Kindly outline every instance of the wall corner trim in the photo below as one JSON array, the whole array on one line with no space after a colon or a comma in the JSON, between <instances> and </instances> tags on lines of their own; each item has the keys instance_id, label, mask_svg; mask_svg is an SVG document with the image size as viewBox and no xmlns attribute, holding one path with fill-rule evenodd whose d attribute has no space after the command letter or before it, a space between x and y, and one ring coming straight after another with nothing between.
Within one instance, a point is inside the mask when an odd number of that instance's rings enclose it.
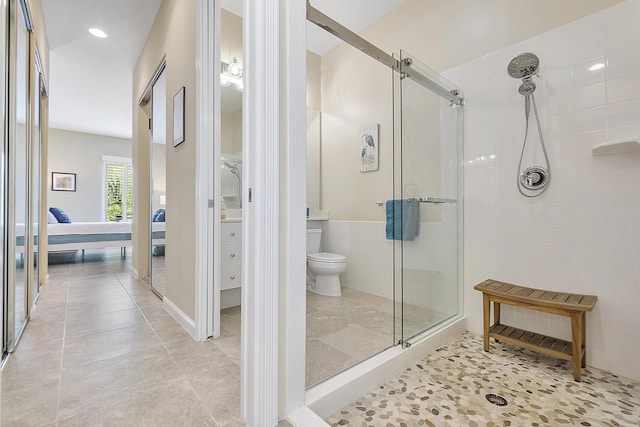
<instances>
[{"instance_id":1,"label":"wall corner trim","mask_svg":"<svg viewBox=\"0 0 640 427\"><path fill-rule=\"evenodd\" d=\"M187 316L181 309L165 296L162 301L163 302L163 306L167 311L194 339L196 339L195 330L195 324L194 320Z\"/></svg>"}]
</instances>

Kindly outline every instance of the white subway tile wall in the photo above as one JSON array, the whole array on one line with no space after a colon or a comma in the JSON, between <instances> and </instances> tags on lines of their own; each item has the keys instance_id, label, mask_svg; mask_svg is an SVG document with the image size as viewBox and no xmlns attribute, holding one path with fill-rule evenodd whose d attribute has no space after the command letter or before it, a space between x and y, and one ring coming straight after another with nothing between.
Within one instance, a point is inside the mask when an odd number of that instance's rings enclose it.
<instances>
[{"instance_id":1,"label":"white subway tile wall","mask_svg":"<svg viewBox=\"0 0 640 427\"><path fill-rule=\"evenodd\" d=\"M469 319L468 328L477 333L482 331L482 297L472 289L474 284L489 278L540 288L597 295L599 299L593 312L587 314L587 352L590 365L640 380L640 258L640 152L592 157L591 146L605 141L640 137L640 38L636 35L640 20L640 1L630 0L613 7L447 71L445 76L463 89L465 97L465 311ZM506 67L511 58L524 51L534 52L541 58L539 77L534 78L538 88L535 94L551 163L551 182L548 191L539 198L526 199L517 192L516 177L525 124L523 99L518 93L519 81L507 76ZM505 322L563 338L570 338L570 327L566 318L504 307ZM537 132L531 126L531 141L538 145Z\"/></svg>"}]
</instances>

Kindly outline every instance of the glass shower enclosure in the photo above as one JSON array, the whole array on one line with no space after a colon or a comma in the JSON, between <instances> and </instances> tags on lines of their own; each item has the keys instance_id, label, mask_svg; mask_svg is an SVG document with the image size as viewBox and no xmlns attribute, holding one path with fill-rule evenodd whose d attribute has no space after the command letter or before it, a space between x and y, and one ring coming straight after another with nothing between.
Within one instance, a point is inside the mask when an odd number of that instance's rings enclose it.
<instances>
[{"instance_id":1,"label":"glass shower enclosure","mask_svg":"<svg viewBox=\"0 0 640 427\"><path fill-rule=\"evenodd\" d=\"M426 332L459 314L462 309L461 291L462 275L462 102L459 89L406 52L402 50L399 55L394 55L398 65L394 78L394 200L395 219L394 264L395 322L396 342L406 347Z\"/></svg>"},{"instance_id":2,"label":"glass shower enclosure","mask_svg":"<svg viewBox=\"0 0 640 427\"><path fill-rule=\"evenodd\" d=\"M329 222L325 227L334 237L329 252L344 254L350 259L340 299L324 301L313 295L307 295L307 372L335 375L339 370L328 371L325 354L331 350L333 361L342 351L341 371L393 346L406 347L444 328L462 315L462 217L463 101L460 89L403 50L392 56L307 3L307 19L392 70L393 80L393 116L383 121L381 127L393 122L393 171L378 166L379 141L375 137L378 129L372 125L361 129L360 172L377 171L374 204L384 208L383 215ZM322 138L339 139L350 118L347 111L331 106L322 120ZM366 93L355 91L347 101L354 110L371 100ZM346 188L358 190L372 184L356 178ZM321 208L330 210L335 200L325 191ZM338 188L336 175L331 179L328 174L321 182L329 188ZM332 145L327 144L327 153L338 154ZM341 163L327 162L335 168ZM351 236L359 247L353 248ZM353 330L361 331L355 339ZM348 326L336 331L342 323ZM374 114L363 108L365 114ZM326 329L332 333L323 335Z\"/></svg>"}]
</instances>

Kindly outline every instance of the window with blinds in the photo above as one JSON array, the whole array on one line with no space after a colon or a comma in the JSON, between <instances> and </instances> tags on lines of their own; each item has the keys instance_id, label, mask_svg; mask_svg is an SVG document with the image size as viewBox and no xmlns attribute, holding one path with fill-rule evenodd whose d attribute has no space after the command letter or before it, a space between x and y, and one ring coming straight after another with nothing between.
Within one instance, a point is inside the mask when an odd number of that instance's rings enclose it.
<instances>
[{"instance_id":1,"label":"window with blinds","mask_svg":"<svg viewBox=\"0 0 640 427\"><path fill-rule=\"evenodd\" d=\"M104 182L105 206L104 216L106 222L119 221L131 221L132 217L133 187L133 169L131 164L115 162L109 162L105 161L105 178Z\"/></svg>"}]
</instances>

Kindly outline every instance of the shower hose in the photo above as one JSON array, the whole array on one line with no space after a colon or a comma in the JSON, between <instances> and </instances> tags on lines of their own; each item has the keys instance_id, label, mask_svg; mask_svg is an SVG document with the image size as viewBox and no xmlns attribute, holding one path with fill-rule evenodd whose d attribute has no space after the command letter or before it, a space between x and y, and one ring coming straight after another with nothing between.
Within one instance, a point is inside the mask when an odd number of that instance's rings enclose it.
<instances>
[{"instance_id":1,"label":"shower hose","mask_svg":"<svg viewBox=\"0 0 640 427\"><path fill-rule=\"evenodd\" d=\"M528 198L534 198L539 196L544 193L547 189L551 180L551 172L550 165L545 145L535 98L532 92L524 95L525 99L525 115L526 119L525 134L521 154L518 166L518 172L517 183L520 194ZM522 184L520 178L523 157L528 137L530 110L530 104L533 104L533 108L540 140L547 168L548 177L546 185L541 190L530 190L533 191L540 191L536 194L531 195L525 193L522 188Z\"/></svg>"}]
</instances>

